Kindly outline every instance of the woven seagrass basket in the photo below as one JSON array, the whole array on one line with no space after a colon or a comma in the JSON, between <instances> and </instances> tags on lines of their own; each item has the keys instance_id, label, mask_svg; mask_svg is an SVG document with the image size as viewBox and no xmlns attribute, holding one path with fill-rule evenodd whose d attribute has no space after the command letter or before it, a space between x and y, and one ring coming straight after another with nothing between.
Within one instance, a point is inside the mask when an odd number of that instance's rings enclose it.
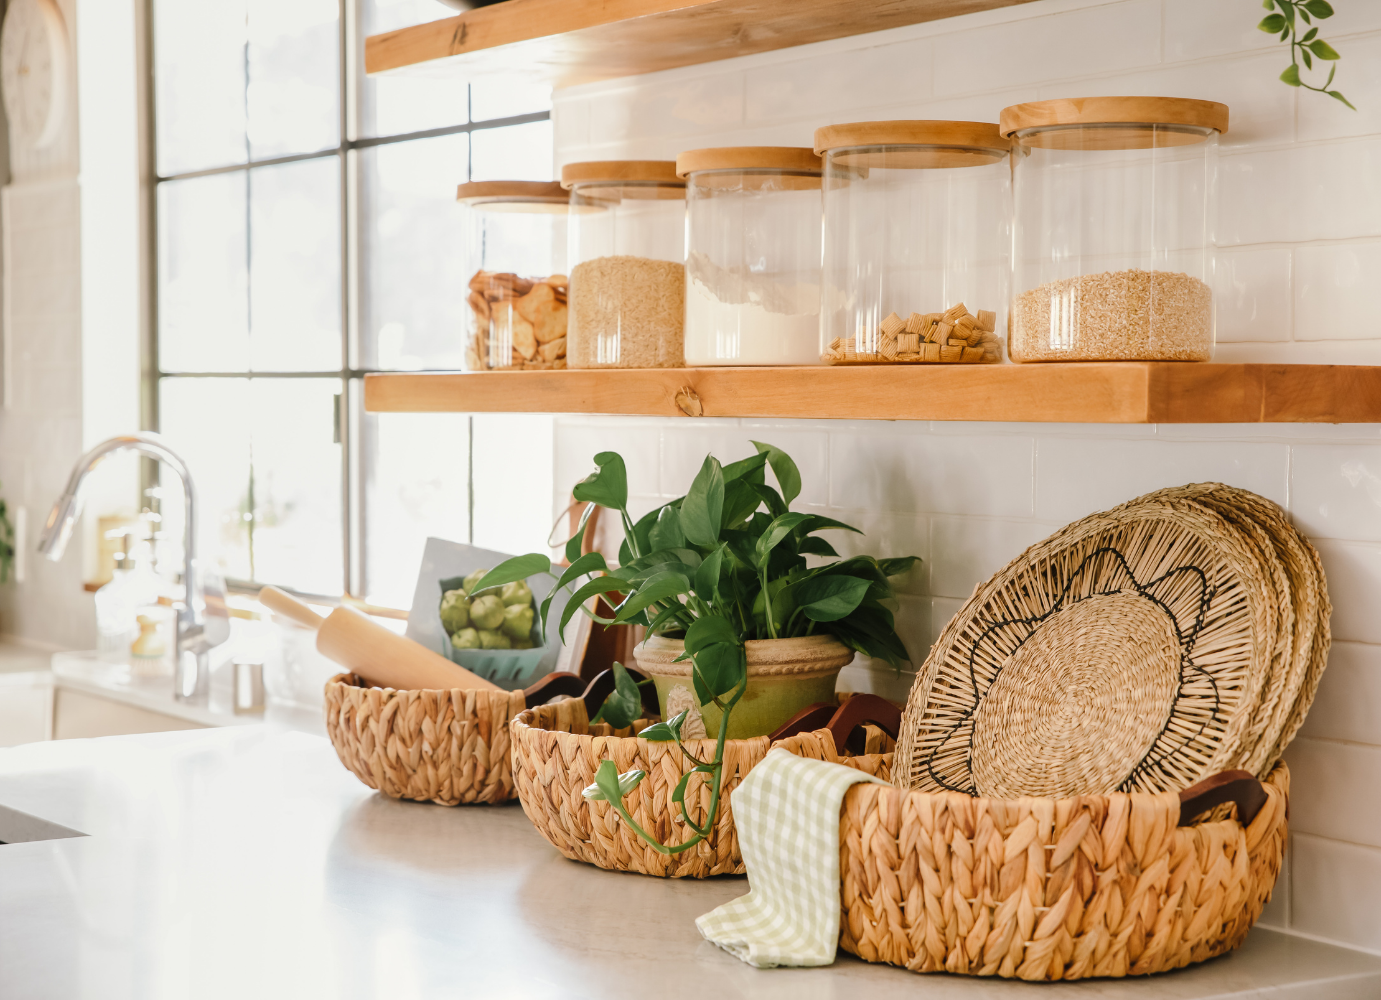
<instances>
[{"instance_id":1,"label":"woven seagrass basket","mask_svg":"<svg viewBox=\"0 0 1381 1000\"><path fill-rule=\"evenodd\" d=\"M354 674L347 673L334 676L325 686L325 712L327 733L342 763L365 784L389 796L447 805L506 802L515 795L509 748L509 721L525 708L524 691L475 690L400 690L370 687Z\"/></svg>"},{"instance_id":2,"label":"woven seagrass basket","mask_svg":"<svg viewBox=\"0 0 1381 1000\"><path fill-rule=\"evenodd\" d=\"M624 823L607 802L587 802L582 795L603 760L613 759L620 773L640 768L648 774L625 801L634 822L665 845L673 846L692 838L670 796L683 775L692 769L674 743L648 742L633 735L656 720L648 717L618 731L601 722L590 726L585 701L572 699L527 710L511 722L514 778L522 808L541 834L567 857L612 870L660 876L697 878L746 872L733 823L730 794L774 744L769 736L725 741L725 772L715 826L708 838L681 854L668 856L654 850ZM836 755L829 729L823 742L792 737L780 743L805 756L818 756L827 745L830 758L889 779L890 763L894 741L885 731L867 720L888 716L885 702L869 696L849 701L852 711L818 705L800 714L800 719L818 712L859 741L860 755ZM708 815L712 785L703 774L691 777L684 795L692 820L703 827ZM685 740L686 749L701 759L713 759L716 740ZM796 732L792 722L780 730ZM895 732L895 718L887 724Z\"/></svg>"},{"instance_id":3,"label":"woven seagrass basket","mask_svg":"<svg viewBox=\"0 0 1381 1000\"><path fill-rule=\"evenodd\" d=\"M897 965L916 972L943 972L1049 981L1150 974L1176 969L1238 948L1271 896L1282 862L1287 830L1289 773L1283 762L1261 783L1238 771L1264 800L1246 826L1237 820L1239 806L1224 804L1198 816L1184 816L1198 807L1174 793L1115 793L1058 798L999 799L860 783L846 793L840 819L841 947L867 961ZM820 730L775 744L803 755L853 766L887 778L892 754L852 759L836 757L830 733Z\"/></svg>"}]
</instances>

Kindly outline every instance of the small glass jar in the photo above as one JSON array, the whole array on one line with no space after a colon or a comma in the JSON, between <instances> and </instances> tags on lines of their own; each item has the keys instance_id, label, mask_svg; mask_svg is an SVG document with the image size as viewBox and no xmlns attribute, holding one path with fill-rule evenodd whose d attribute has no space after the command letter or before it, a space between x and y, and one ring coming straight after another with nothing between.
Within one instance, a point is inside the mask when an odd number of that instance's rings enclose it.
<instances>
[{"instance_id":1,"label":"small glass jar","mask_svg":"<svg viewBox=\"0 0 1381 1000\"><path fill-rule=\"evenodd\" d=\"M677 176L674 161L602 161L567 164L562 171L562 186L569 190L569 258L571 262L568 358L570 368L662 368L683 366L685 183Z\"/></svg>"},{"instance_id":2,"label":"small glass jar","mask_svg":"<svg viewBox=\"0 0 1381 1000\"><path fill-rule=\"evenodd\" d=\"M1215 102L1155 97L1105 97L1035 102L1007 107L1001 114L1001 133L1013 140L1014 232L1013 293L1009 351L1014 361L1210 360L1214 346L1213 254L1218 136L1227 129L1228 107Z\"/></svg>"},{"instance_id":3,"label":"small glass jar","mask_svg":"<svg viewBox=\"0 0 1381 1000\"><path fill-rule=\"evenodd\" d=\"M466 337L466 369L470 371L564 369L566 365L567 291L566 263L567 195L558 182L489 181L460 184L457 197L463 209L465 271L471 274L468 299L471 311Z\"/></svg>"},{"instance_id":4,"label":"small glass jar","mask_svg":"<svg viewBox=\"0 0 1381 1000\"><path fill-rule=\"evenodd\" d=\"M885 121L826 126L815 131L815 147L824 157L823 302L819 342L821 360L831 364L872 363L995 363L1001 360L1000 328L1005 330L1010 212L1009 143L994 124L940 121Z\"/></svg>"},{"instance_id":5,"label":"small glass jar","mask_svg":"<svg viewBox=\"0 0 1381 1000\"><path fill-rule=\"evenodd\" d=\"M677 173L687 178L687 226L685 362L692 366L820 365L818 346L820 295L820 160L812 149L789 147L738 147L688 151L677 157Z\"/></svg>"}]
</instances>

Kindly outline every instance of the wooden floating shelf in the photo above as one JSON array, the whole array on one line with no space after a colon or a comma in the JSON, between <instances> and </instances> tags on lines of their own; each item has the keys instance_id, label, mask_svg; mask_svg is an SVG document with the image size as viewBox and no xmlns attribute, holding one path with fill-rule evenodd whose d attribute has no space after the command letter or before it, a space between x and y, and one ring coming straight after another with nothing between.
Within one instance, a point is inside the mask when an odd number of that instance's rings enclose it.
<instances>
[{"instance_id":1,"label":"wooden floating shelf","mask_svg":"<svg viewBox=\"0 0 1381 1000\"><path fill-rule=\"evenodd\" d=\"M366 71L372 74L414 67L423 73L457 79L519 74L564 86L670 69L1026 3L1031 0L872 0L841 3L837 0L508 0L449 18L369 37L365 44Z\"/></svg>"},{"instance_id":2,"label":"wooden floating shelf","mask_svg":"<svg viewBox=\"0 0 1381 1000\"><path fill-rule=\"evenodd\" d=\"M978 365L909 365L840 367L634 369L459 373L390 373L365 376L365 407L370 412L531 412L632 415L726 417L1113 423L1381 423L1381 367L1365 366L1123 362Z\"/></svg>"}]
</instances>

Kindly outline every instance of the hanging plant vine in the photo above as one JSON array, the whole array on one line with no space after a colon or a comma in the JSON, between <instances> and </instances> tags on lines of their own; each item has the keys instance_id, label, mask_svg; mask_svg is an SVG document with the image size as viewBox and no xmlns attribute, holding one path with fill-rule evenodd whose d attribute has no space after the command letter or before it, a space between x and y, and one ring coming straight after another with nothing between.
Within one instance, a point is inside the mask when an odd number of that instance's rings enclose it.
<instances>
[{"instance_id":1,"label":"hanging plant vine","mask_svg":"<svg viewBox=\"0 0 1381 1000\"><path fill-rule=\"evenodd\" d=\"M1281 41L1289 41L1292 63L1279 77L1285 84L1327 94L1354 110L1356 109L1339 90L1331 89L1340 55L1328 42L1318 36L1319 28L1311 22L1332 17L1335 9L1325 0L1263 0L1263 5L1267 10L1278 11L1270 14L1259 23L1258 28L1265 32L1279 35ZM1306 70L1312 70L1314 58L1331 63L1328 76L1322 86L1315 86L1301 79L1299 62L1303 61ZM1302 35L1298 34L1301 24L1309 29Z\"/></svg>"}]
</instances>

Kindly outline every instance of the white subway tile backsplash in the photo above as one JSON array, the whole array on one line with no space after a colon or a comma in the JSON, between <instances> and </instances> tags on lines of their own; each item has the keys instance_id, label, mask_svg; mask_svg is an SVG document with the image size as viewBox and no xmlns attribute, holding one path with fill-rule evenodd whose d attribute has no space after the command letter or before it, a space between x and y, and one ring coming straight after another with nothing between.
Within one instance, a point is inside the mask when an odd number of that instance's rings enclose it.
<instances>
[{"instance_id":1,"label":"white subway tile backsplash","mask_svg":"<svg viewBox=\"0 0 1381 1000\"><path fill-rule=\"evenodd\" d=\"M1284 756L1291 770L1291 828L1295 831L1334 838L1373 847L1381 847L1381 798L1371 793L1381 782L1381 748L1303 738L1294 740Z\"/></svg>"},{"instance_id":2,"label":"white subway tile backsplash","mask_svg":"<svg viewBox=\"0 0 1381 1000\"><path fill-rule=\"evenodd\" d=\"M830 504L835 507L1019 517L1031 514L1032 439L1003 436L934 436L909 430L915 425L903 425L905 432L880 424L874 433L843 433L830 435Z\"/></svg>"},{"instance_id":3,"label":"white subway tile backsplash","mask_svg":"<svg viewBox=\"0 0 1381 1000\"><path fill-rule=\"evenodd\" d=\"M977 518L937 516L931 519L931 539L930 594L937 596L966 599L977 585L985 581L1028 547L1051 534L1049 527L1036 522Z\"/></svg>"},{"instance_id":4,"label":"white subway tile backsplash","mask_svg":"<svg viewBox=\"0 0 1381 1000\"><path fill-rule=\"evenodd\" d=\"M1219 140L1222 149L1288 142L1295 136L1295 90L1285 86L1269 87L1261 85L1279 74L1279 57L1273 54L1261 54L1187 65L1161 66L1128 72L1124 69L1116 75L1080 82L1080 92L1112 96L1153 95L1218 101L1229 106L1229 127ZM1071 95L1067 83L1049 83L1040 88L1041 99Z\"/></svg>"},{"instance_id":5,"label":"white subway tile backsplash","mask_svg":"<svg viewBox=\"0 0 1381 1000\"><path fill-rule=\"evenodd\" d=\"M607 451L618 452L623 458L627 469L629 493L650 496L660 495L661 439L658 427L621 424L606 419L587 422L566 418L558 418L555 427L555 462L554 489L562 496L568 496L574 485L596 470L594 455Z\"/></svg>"},{"instance_id":6,"label":"white subway tile backsplash","mask_svg":"<svg viewBox=\"0 0 1381 1000\"><path fill-rule=\"evenodd\" d=\"M1370 138L1273 150L1226 154L1220 158L1218 244L1229 245L1381 236L1381 186L1362 179L1381 176L1381 138Z\"/></svg>"},{"instance_id":7,"label":"white subway tile backsplash","mask_svg":"<svg viewBox=\"0 0 1381 1000\"><path fill-rule=\"evenodd\" d=\"M1368 643L1381 643L1381 615L1377 612L1381 604L1381 544L1320 539L1312 539L1323 562L1333 611L1331 623L1332 638L1336 641L1352 641Z\"/></svg>"},{"instance_id":8,"label":"white subway tile backsplash","mask_svg":"<svg viewBox=\"0 0 1381 1000\"><path fill-rule=\"evenodd\" d=\"M1291 478L1291 506L1297 526L1309 536L1366 541L1381 541L1381 445L1358 443L1354 444L1297 444L1292 447Z\"/></svg>"},{"instance_id":9,"label":"white subway tile backsplash","mask_svg":"<svg viewBox=\"0 0 1381 1000\"><path fill-rule=\"evenodd\" d=\"M892 578L893 589L900 594L923 595L931 592L928 585L931 562L929 518L918 514L896 514L877 511L828 508L822 513L859 529L861 534L839 530L830 530L819 533L845 558L860 555L869 555L879 558L919 557L922 562L903 575Z\"/></svg>"},{"instance_id":10,"label":"white subway tile backsplash","mask_svg":"<svg viewBox=\"0 0 1381 1000\"><path fill-rule=\"evenodd\" d=\"M1381 315L1377 309L1376 289L1381 278L1381 242L1324 246L1308 246L1295 249L1294 321L1294 339L1301 341L1334 341L1373 340L1381 338Z\"/></svg>"},{"instance_id":11,"label":"white subway tile backsplash","mask_svg":"<svg viewBox=\"0 0 1381 1000\"><path fill-rule=\"evenodd\" d=\"M1349 642L1334 642L1331 647L1328 664L1317 691L1315 699L1299 735L1306 737L1346 741L1381 746L1381 690L1381 646Z\"/></svg>"},{"instance_id":12,"label":"white subway tile backsplash","mask_svg":"<svg viewBox=\"0 0 1381 1000\"><path fill-rule=\"evenodd\" d=\"M590 105L589 140L593 144L613 142L636 137L640 139L679 136L735 127L743 122L743 73L726 71L693 78L675 79L641 87L631 87L604 94Z\"/></svg>"},{"instance_id":13,"label":"white subway tile backsplash","mask_svg":"<svg viewBox=\"0 0 1381 1000\"><path fill-rule=\"evenodd\" d=\"M929 620L929 635L927 645L927 654L951 620L962 608L966 602L962 600L942 597L931 598Z\"/></svg>"},{"instance_id":14,"label":"white subway tile backsplash","mask_svg":"<svg viewBox=\"0 0 1381 1000\"><path fill-rule=\"evenodd\" d=\"M1275 47L1279 45L1274 36L1263 33L1256 27L1262 15L1256 15L1235 0L1164 0L1164 58L1171 62L1223 55L1249 50Z\"/></svg>"},{"instance_id":15,"label":"white subway tile backsplash","mask_svg":"<svg viewBox=\"0 0 1381 1000\"><path fill-rule=\"evenodd\" d=\"M1287 497L1288 449L1284 444L1228 441L1169 441L1042 438L1037 444L1036 467L1035 516L1040 519L1067 522L1113 506L1156 489L1196 482L1215 481L1248 489L1284 505Z\"/></svg>"},{"instance_id":16,"label":"white subway tile backsplash","mask_svg":"<svg viewBox=\"0 0 1381 1000\"><path fill-rule=\"evenodd\" d=\"M865 78L877 104L927 100L931 93L932 40L924 38L888 45L868 47L822 59L810 58L788 63L777 63L746 71L744 86L745 119L749 124L764 121L777 123L785 119L810 118L815 125L829 124L835 114L857 106L858 95L851 85Z\"/></svg>"},{"instance_id":17,"label":"white subway tile backsplash","mask_svg":"<svg viewBox=\"0 0 1381 1000\"><path fill-rule=\"evenodd\" d=\"M1236 342L1287 341L1291 338L1291 291L1292 251L1287 249L1225 251L1217 255L1215 280L1217 304L1217 337L1219 341Z\"/></svg>"},{"instance_id":18,"label":"white subway tile backsplash","mask_svg":"<svg viewBox=\"0 0 1381 1000\"><path fill-rule=\"evenodd\" d=\"M1292 834L1291 930L1372 950L1381 950L1381 850L1314 836Z\"/></svg>"},{"instance_id":19,"label":"white subway tile backsplash","mask_svg":"<svg viewBox=\"0 0 1381 1000\"><path fill-rule=\"evenodd\" d=\"M1160 4L1155 0L1128 0L1069 12L1014 20L1008 23L959 31L935 39L934 94L943 97L1006 88L1070 76L1071 67L1081 76L1158 63L1160 59ZM1078 96L1072 92L1058 96Z\"/></svg>"},{"instance_id":20,"label":"white subway tile backsplash","mask_svg":"<svg viewBox=\"0 0 1381 1000\"><path fill-rule=\"evenodd\" d=\"M1333 33L1334 23L1320 23L1321 34L1333 44L1343 58L1335 64L1316 61L1314 72L1302 71L1305 78L1317 85L1326 77L1330 66L1338 66L1334 81L1330 88L1342 92L1354 106L1355 110L1324 94L1301 92L1298 108L1298 137L1301 141L1381 134L1381 37L1375 36L1339 41Z\"/></svg>"},{"instance_id":21,"label":"white subway tile backsplash","mask_svg":"<svg viewBox=\"0 0 1381 1000\"><path fill-rule=\"evenodd\" d=\"M1214 362L1222 363L1381 365L1381 339L1361 341L1325 341L1274 343L1219 343L1214 354Z\"/></svg>"}]
</instances>

